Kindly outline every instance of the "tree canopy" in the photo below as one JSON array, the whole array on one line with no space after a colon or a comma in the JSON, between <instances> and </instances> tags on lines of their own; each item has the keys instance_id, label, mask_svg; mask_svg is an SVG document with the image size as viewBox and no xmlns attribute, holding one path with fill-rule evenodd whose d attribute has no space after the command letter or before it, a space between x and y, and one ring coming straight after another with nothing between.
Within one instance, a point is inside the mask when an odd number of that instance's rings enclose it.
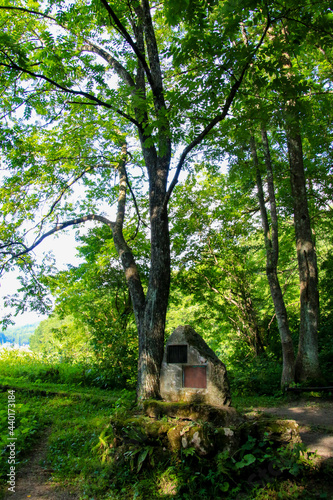
<instances>
[{"instance_id":1,"label":"tree canopy","mask_svg":"<svg viewBox=\"0 0 333 500\"><path fill-rule=\"evenodd\" d=\"M46 290L41 277L52 272L50 263L34 262L32 251L50 235L88 221L105 224L126 277L139 338L138 397L142 399L159 395L159 372L162 356L173 255L170 251L169 206L181 173L195 172L193 154L203 153L209 169L217 170L222 157L229 154L240 191L248 182L248 193L253 206L255 178L252 173L249 144L263 127L273 146L273 157L281 155L274 170L281 196L279 214L294 214L297 241L303 241L302 213L297 207L309 207L304 186L311 178L311 189L322 205L328 200L332 187L326 178L331 155L329 111L325 108L331 97L332 18L330 2L315 3L310 0L300 7L296 2L225 1L149 4L148 0L121 2L90 0L69 4L64 1L31 2L17 1L0 5L1 36L0 80L2 120L0 129L4 172L1 189L1 268L4 273L16 264L23 272L23 285L34 306L40 308ZM231 293L221 289L221 296L241 294L235 306L240 313L243 309L255 349L263 349L256 317L250 318L247 280L247 272L236 276ZM316 279L311 289L313 300L307 301L305 292L301 296L301 338L316 339L317 317L308 313L316 302ZM303 259L305 246L313 243L309 213L306 239L298 251L301 287L305 290L308 277L317 273L314 252L313 271L307 274L308 258ZM210 267L209 260L229 275L206 236L209 259L202 265ZM292 193L284 187L286 149L289 153ZM311 110L321 110L323 136L311 123ZM194 223L193 236L201 225L214 228L214 210L209 221ZM196 178L189 176L188 190L196 194ZM300 358L309 360L309 353L316 350L315 342ZM306 363L299 376L307 378L310 368ZM299 191L292 179L303 174ZM310 168L319 157L321 168ZM239 242L234 241L233 260ZM303 141L305 156L298 148ZM178 226L171 216L171 228ZM307 313L312 327L307 329ZM209 188L204 196L210 199ZM299 192L306 195L302 202Z\"/></svg>"}]
</instances>

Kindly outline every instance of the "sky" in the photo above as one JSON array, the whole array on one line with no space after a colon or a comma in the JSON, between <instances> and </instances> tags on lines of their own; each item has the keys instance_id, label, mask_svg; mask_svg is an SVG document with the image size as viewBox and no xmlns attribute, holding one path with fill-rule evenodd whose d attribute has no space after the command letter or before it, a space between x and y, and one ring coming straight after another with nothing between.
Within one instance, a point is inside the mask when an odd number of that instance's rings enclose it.
<instances>
[{"instance_id":1,"label":"sky","mask_svg":"<svg viewBox=\"0 0 333 500\"><path fill-rule=\"evenodd\" d=\"M76 242L74 237L75 231L64 233L58 237L51 237L45 240L35 252L36 255L42 257L43 252L48 252L52 250L55 256L58 269L66 269L68 264L74 264L79 262L79 260L76 256L75 246ZM12 318L15 322L15 326L22 326L41 321L47 317L40 315L35 312L27 312L14 317L14 311L3 307L4 296L16 293L18 288L20 287L20 283L17 278L19 273L13 272L5 274L1 279L0 284L0 293L1 315L2 316L12 311L13 316Z\"/></svg>"}]
</instances>

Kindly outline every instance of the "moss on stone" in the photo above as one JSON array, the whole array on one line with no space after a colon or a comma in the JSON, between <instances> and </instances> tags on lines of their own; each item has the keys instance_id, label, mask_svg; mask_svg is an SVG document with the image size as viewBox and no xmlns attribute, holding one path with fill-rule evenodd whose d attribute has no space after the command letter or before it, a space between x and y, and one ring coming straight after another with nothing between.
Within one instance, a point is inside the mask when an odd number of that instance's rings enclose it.
<instances>
[{"instance_id":1,"label":"moss on stone","mask_svg":"<svg viewBox=\"0 0 333 500\"><path fill-rule=\"evenodd\" d=\"M211 422L219 426L240 425L245 419L233 408L224 406L218 407L212 406L204 403L166 402L154 400L144 401L144 412L149 416L155 418L160 418L164 416L195 421Z\"/></svg>"},{"instance_id":2,"label":"moss on stone","mask_svg":"<svg viewBox=\"0 0 333 500\"><path fill-rule=\"evenodd\" d=\"M144 413L139 413L129 416L112 416L111 423L117 444L116 448L124 451L143 446L148 446L156 448L156 453L179 453L181 449L194 448L199 456L213 456L223 451L233 454L247 442L250 435L260 442L267 440L275 443L277 447L283 444L293 444L300 441L298 426L294 420L284 420L261 416L248 420L231 408L215 408L208 405L197 405L186 403L168 403L151 400L144 403Z\"/></svg>"},{"instance_id":3,"label":"moss on stone","mask_svg":"<svg viewBox=\"0 0 333 500\"><path fill-rule=\"evenodd\" d=\"M130 429L128 428L140 429L148 434L153 437L158 437L159 435L166 434L173 424L172 422L167 422L156 419L153 419L142 415L138 416L130 417L126 419L112 419L112 426L119 430L125 428Z\"/></svg>"},{"instance_id":4,"label":"moss on stone","mask_svg":"<svg viewBox=\"0 0 333 500\"><path fill-rule=\"evenodd\" d=\"M258 416L258 417L249 421L244 423L239 429L242 441L249 436L254 437L261 441L264 440L269 440L277 445L286 444L292 444L301 442L298 424L293 420L288 420L274 419L274 417L268 417Z\"/></svg>"},{"instance_id":5,"label":"moss on stone","mask_svg":"<svg viewBox=\"0 0 333 500\"><path fill-rule=\"evenodd\" d=\"M182 438L182 443L185 436L187 440L187 446L194 447L198 454L203 456L208 454L214 450L214 437L212 433L206 427L198 425L191 426Z\"/></svg>"},{"instance_id":6,"label":"moss on stone","mask_svg":"<svg viewBox=\"0 0 333 500\"><path fill-rule=\"evenodd\" d=\"M186 423L182 422L183 423L178 423L178 424L171 427L167 433L168 444L168 448L172 451L178 451L181 449L182 445L182 433L184 426L185 428Z\"/></svg>"},{"instance_id":7,"label":"moss on stone","mask_svg":"<svg viewBox=\"0 0 333 500\"><path fill-rule=\"evenodd\" d=\"M270 439L275 439L273 440L282 443L297 443L301 441L299 433L299 427L297 423L293 420L272 420L268 421L265 427Z\"/></svg>"}]
</instances>

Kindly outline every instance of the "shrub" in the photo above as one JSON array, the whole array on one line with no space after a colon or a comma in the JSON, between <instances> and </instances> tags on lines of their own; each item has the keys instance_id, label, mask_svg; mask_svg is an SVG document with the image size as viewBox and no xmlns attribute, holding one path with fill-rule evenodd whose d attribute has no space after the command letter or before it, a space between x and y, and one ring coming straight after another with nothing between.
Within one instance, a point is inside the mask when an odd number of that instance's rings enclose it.
<instances>
[{"instance_id":1,"label":"shrub","mask_svg":"<svg viewBox=\"0 0 333 500\"><path fill-rule=\"evenodd\" d=\"M126 386L126 380L121 376L117 377L117 375L114 371L110 373L98 364L71 361L64 362L56 361L42 354L25 351L18 349L4 349L0 351L0 373L4 376L18 378L24 378L29 381L34 382L48 382L81 386L91 386L103 388L120 388Z\"/></svg>"}]
</instances>

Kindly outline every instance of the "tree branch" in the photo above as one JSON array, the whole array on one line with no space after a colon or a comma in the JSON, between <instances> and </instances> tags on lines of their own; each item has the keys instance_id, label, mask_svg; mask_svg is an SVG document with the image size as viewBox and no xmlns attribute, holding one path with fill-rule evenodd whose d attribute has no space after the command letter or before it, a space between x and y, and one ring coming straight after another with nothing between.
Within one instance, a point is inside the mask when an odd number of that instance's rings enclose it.
<instances>
[{"instance_id":1,"label":"tree branch","mask_svg":"<svg viewBox=\"0 0 333 500\"><path fill-rule=\"evenodd\" d=\"M315 33L316 32L320 33L324 33L327 35L331 38L333 38L332 32L325 30L321 27L317 27L312 24L309 24L299 19L292 18L282 14L280 19L284 19L288 21L292 21L296 23L300 24L307 28L309 30L313 29Z\"/></svg>"},{"instance_id":2,"label":"tree branch","mask_svg":"<svg viewBox=\"0 0 333 500\"><path fill-rule=\"evenodd\" d=\"M147 224L142 220L139 210L135 195L132 189L127 173L126 168L124 168L124 170L126 178L126 182L131 194L134 204L136 212L138 217L138 221L136 229L133 236L130 237L130 240L134 240L138 232L141 221L147 228Z\"/></svg>"},{"instance_id":3,"label":"tree branch","mask_svg":"<svg viewBox=\"0 0 333 500\"><path fill-rule=\"evenodd\" d=\"M47 237L52 235L68 227L79 224L84 223L91 220L95 220L103 223L108 225L112 229L115 223L103 216L94 214L88 214L88 215L76 218L62 223L58 223L50 230L45 233L41 236L31 245L27 246L21 242L11 242L2 246L2 248L7 248L14 244L17 245L21 245L25 249L15 254L11 252L1 252L2 254L11 254L11 260L18 258L32 251L44 241Z\"/></svg>"},{"instance_id":4,"label":"tree branch","mask_svg":"<svg viewBox=\"0 0 333 500\"><path fill-rule=\"evenodd\" d=\"M150 64L150 69L152 77L152 81L151 85L154 97L154 102L157 113L163 108L165 108L165 104L163 90L162 76L157 43L151 17L149 2L148 0L142 0L140 8L146 43L148 56Z\"/></svg>"},{"instance_id":5,"label":"tree branch","mask_svg":"<svg viewBox=\"0 0 333 500\"><path fill-rule=\"evenodd\" d=\"M6 6L0 6L0 9L5 10L15 10L24 12L40 16L44 18L46 18L55 22L60 26L63 27L62 25L58 23L56 19L48 15L41 12L28 9L22 7Z\"/></svg>"},{"instance_id":6,"label":"tree branch","mask_svg":"<svg viewBox=\"0 0 333 500\"><path fill-rule=\"evenodd\" d=\"M120 77L130 88L135 89L135 83L131 75L112 55L102 48L88 41L87 40L80 50L94 53L98 55L104 59L116 72ZM132 91L132 93L136 93Z\"/></svg>"},{"instance_id":7,"label":"tree branch","mask_svg":"<svg viewBox=\"0 0 333 500\"><path fill-rule=\"evenodd\" d=\"M78 91L70 89L53 80L49 78L44 75L33 72L25 68L20 67L20 66L10 59L8 55L5 56L10 60L10 64L0 62L0 66L2 66L22 72L27 74L35 78L44 80L59 89L70 94L84 97L92 101L98 105L111 109L128 120L132 123L138 128L141 129L141 125L133 118L127 114L118 109L116 109L111 105L89 93L82 91ZM82 102L81 104L87 104Z\"/></svg>"},{"instance_id":8,"label":"tree branch","mask_svg":"<svg viewBox=\"0 0 333 500\"><path fill-rule=\"evenodd\" d=\"M240 76L233 85L223 107L222 113L218 114L204 129L184 150L178 163L174 177L170 185L165 197L163 208L166 209L166 207L173 191L178 181L179 176L188 154L198 145L199 145L208 134L219 122L223 121L227 114L238 90L242 82L246 72L252 61L255 55L261 46L271 23L270 17L268 15L266 26L258 43L242 70Z\"/></svg>"},{"instance_id":9,"label":"tree branch","mask_svg":"<svg viewBox=\"0 0 333 500\"><path fill-rule=\"evenodd\" d=\"M61 191L51 206L48 212L42 219L40 222L40 231L41 231L45 220L52 214L55 208L60 202L66 191L82 178L85 174L91 170L93 170L93 167L87 167L86 169L73 179L69 182L66 185Z\"/></svg>"},{"instance_id":10,"label":"tree branch","mask_svg":"<svg viewBox=\"0 0 333 500\"><path fill-rule=\"evenodd\" d=\"M127 155L127 147L125 143L122 149L122 154L118 165L119 177L120 177L119 184L120 189L119 192L117 213L116 220L112 227L113 238L116 250L120 258L125 274L130 293L137 326L140 327L145 306L145 297L138 269L131 249L125 240L123 234L123 226L125 214L126 195L127 185L126 172L125 168Z\"/></svg>"},{"instance_id":11,"label":"tree branch","mask_svg":"<svg viewBox=\"0 0 333 500\"><path fill-rule=\"evenodd\" d=\"M107 1L108 0L100 0L103 5L109 14L115 25L118 30L131 47L144 68L148 81L152 87L153 85L153 81L151 73L147 63L144 56L128 32L115 13Z\"/></svg>"}]
</instances>

